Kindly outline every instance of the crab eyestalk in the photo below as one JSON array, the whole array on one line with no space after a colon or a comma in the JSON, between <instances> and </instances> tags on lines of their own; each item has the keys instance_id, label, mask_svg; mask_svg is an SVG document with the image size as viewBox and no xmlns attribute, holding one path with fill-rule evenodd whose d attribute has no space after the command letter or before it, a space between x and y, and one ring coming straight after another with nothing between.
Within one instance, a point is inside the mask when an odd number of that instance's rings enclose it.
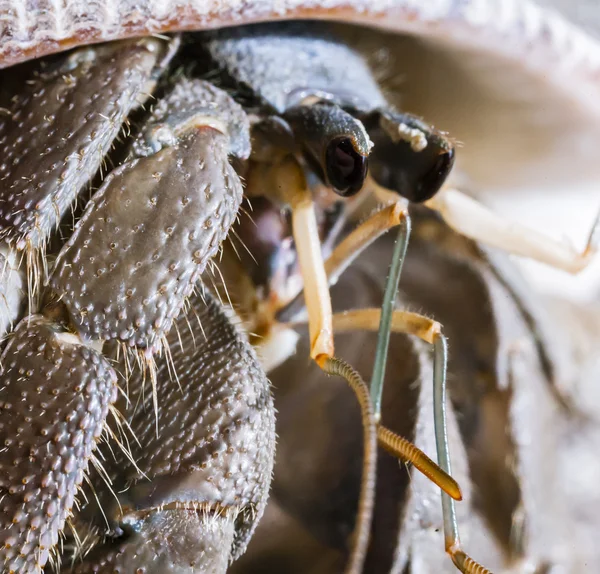
<instances>
[{"instance_id":1,"label":"crab eyestalk","mask_svg":"<svg viewBox=\"0 0 600 574\"><path fill-rule=\"evenodd\" d=\"M367 174L368 158L372 145L362 124L335 104L317 103L310 105L303 105L286 110L284 117L288 122L308 162L327 185L343 197L349 197L359 192L362 188Z\"/></svg>"}]
</instances>

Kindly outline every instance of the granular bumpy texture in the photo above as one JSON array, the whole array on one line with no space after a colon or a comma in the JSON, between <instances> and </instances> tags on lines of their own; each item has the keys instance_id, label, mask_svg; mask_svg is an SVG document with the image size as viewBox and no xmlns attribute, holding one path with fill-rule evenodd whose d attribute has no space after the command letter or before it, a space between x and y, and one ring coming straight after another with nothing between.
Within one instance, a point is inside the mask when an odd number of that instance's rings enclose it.
<instances>
[{"instance_id":1,"label":"granular bumpy texture","mask_svg":"<svg viewBox=\"0 0 600 574\"><path fill-rule=\"evenodd\" d=\"M106 358L84 345L73 335L60 332L39 314L21 322L2 357L2 387L0 391L0 436L5 437L0 452L0 562L8 572L24 574L40 572L48 560L50 551L56 544L74 505L75 498L104 425L110 404L116 400L116 375Z\"/></svg>"},{"instance_id":2,"label":"granular bumpy texture","mask_svg":"<svg viewBox=\"0 0 600 574\"><path fill-rule=\"evenodd\" d=\"M207 552L198 542L208 534L207 542L224 537L215 547L229 560L237 558L244 550L264 510L272 473L275 440L274 411L270 386L252 348L216 302L205 293L206 304L200 296L191 299L191 304L198 317L190 312L189 325L182 319L177 322L182 341L173 332L169 338L173 366L162 360L157 361L158 437L150 383L137 372L129 381L129 405L122 399L117 405L128 421L135 440L129 439L128 453L113 448L105 453L104 464L118 498L118 503L99 475L95 477L94 486L107 517L128 525L128 537L97 547L77 572L96 571L89 565L97 559L97 565L123 572L133 572L138 567L149 566L147 545L152 543L156 551L150 565L155 568L157 561L164 566L151 572L195 572L190 564L205 564L206 558L200 559L200 552ZM95 502L91 502L85 514L101 525ZM232 544L225 545L231 522L235 525ZM215 518L223 519L220 523L221 534L212 533ZM182 545L177 541L188 538L194 539L194 544ZM159 533L163 540L160 544L151 542Z\"/></svg>"},{"instance_id":3,"label":"granular bumpy texture","mask_svg":"<svg viewBox=\"0 0 600 574\"><path fill-rule=\"evenodd\" d=\"M161 338L167 333L199 276L220 245L236 215L242 196L241 182L228 161L228 137L212 128L206 127L188 132L175 146L165 147L153 155L129 161L108 176L102 188L91 200L73 235L59 256L51 283L69 309L75 324L85 336L94 339L116 339L151 349L159 346Z\"/></svg>"},{"instance_id":4,"label":"granular bumpy texture","mask_svg":"<svg viewBox=\"0 0 600 574\"><path fill-rule=\"evenodd\" d=\"M81 49L52 67L40 67L25 84L24 88L13 101L7 119L0 121L0 232L19 247L41 248L79 193L95 174L129 113L147 98L155 80L154 75L165 54L166 44L155 38L113 44L93 49Z\"/></svg>"}]
</instances>

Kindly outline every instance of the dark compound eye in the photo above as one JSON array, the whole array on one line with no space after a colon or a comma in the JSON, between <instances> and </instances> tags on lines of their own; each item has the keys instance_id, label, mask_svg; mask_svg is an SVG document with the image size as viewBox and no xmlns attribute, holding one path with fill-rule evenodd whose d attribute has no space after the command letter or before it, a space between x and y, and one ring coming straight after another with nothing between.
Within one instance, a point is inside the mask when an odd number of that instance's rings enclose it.
<instances>
[{"instance_id":1,"label":"dark compound eye","mask_svg":"<svg viewBox=\"0 0 600 574\"><path fill-rule=\"evenodd\" d=\"M349 197L357 193L362 187L367 174L368 166L367 158L356 151L350 138L341 137L333 139L327 146L325 161L328 181L337 193L345 197Z\"/></svg>"}]
</instances>

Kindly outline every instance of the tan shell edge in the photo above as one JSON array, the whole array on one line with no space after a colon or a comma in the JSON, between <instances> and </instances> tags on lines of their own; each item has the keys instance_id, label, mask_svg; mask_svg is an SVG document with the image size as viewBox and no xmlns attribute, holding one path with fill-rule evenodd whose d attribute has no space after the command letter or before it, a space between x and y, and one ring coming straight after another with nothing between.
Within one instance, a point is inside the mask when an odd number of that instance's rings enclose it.
<instances>
[{"instance_id":1,"label":"tan shell edge","mask_svg":"<svg viewBox=\"0 0 600 574\"><path fill-rule=\"evenodd\" d=\"M541 8L529 0L214 0L62 0L35 0L30 4L22 0L0 0L0 68L23 61L83 44L158 33L209 28L275 19L314 18L354 22L386 29L450 40L454 43L503 54L512 59L522 59L526 66L546 75L552 70L565 81L565 74L576 79L578 96L598 99L598 86L594 85L589 91L581 89L581 82L599 83L600 44L550 10Z\"/></svg>"}]
</instances>

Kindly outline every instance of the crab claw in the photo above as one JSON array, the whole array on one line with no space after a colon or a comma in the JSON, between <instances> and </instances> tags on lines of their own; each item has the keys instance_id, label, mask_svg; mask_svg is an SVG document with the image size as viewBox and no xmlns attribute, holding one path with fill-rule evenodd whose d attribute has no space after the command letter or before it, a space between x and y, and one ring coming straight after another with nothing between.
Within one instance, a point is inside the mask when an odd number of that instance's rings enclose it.
<instances>
[{"instance_id":1,"label":"crab claw","mask_svg":"<svg viewBox=\"0 0 600 574\"><path fill-rule=\"evenodd\" d=\"M242 554L264 509L271 480L275 444L273 404L269 384L252 348L216 302L207 293L190 300L200 322L180 320L169 340L170 356L157 361L156 398L159 435L155 434L152 392L144 387L142 375L134 372L129 381L129 400L122 398L118 406L135 438L129 437L128 446L103 453L105 474L90 477L102 511L95 502L89 502L75 519L77 532L96 532L96 546L83 557L75 555L74 571L80 573L104 571L159 573L224 572L228 563ZM128 430L113 428L114 435L128 435ZM103 512L110 524L107 531Z\"/></svg>"}]
</instances>

